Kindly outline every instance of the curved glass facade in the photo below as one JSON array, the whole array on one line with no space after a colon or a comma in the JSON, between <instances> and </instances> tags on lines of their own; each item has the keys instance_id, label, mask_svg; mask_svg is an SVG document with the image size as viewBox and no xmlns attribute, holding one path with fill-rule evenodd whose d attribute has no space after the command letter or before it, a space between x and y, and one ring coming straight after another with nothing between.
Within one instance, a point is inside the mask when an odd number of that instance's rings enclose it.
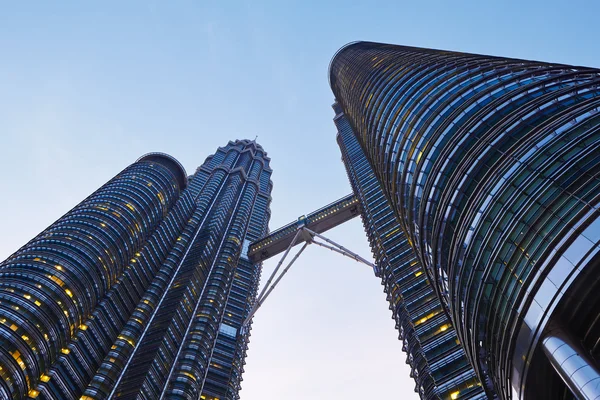
<instances>
[{"instance_id":1,"label":"curved glass facade","mask_svg":"<svg viewBox=\"0 0 600 400\"><path fill-rule=\"evenodd\" d=\"M10 257L0 265L0 397L17 399L30 398L63 399L156 398L237 398L248 336L238 332L256 294L261 267L250 264L243 246L267 233L271 185L269 159L263 149L253 141L243 140L230 143L209 158L189 179L180 164L167 154L153 153L143 156Z\"/></svg>"},{"instance_id":2,"label":"curved glass facade","mask_svg":"<svg viewBox=\"0 0 600 400\"><path fill-rule=\"evenodd\" d=\"M485 399L486 396L474 371L465 356L454 329L440 302L400 227L375 175L358 142L347 119L337 103L333 107L336 113L335 121L338 131L337 139L350 182L361 206L361 214L363 222L377 266L376 275L381 278L400 337L404 341L403 349L407 354L407 362L411 367L411 375L415 380L415 389L422 399L455 399L459 398Z\"/></svg>"},{"instance_id":3,"label":"curved glass facade","mask_svg":"<svg viewBox=\"0 0 600 400\"><path fill-rule=\"evenodd\" d=\"M599 242L598 201L600 197L600 87L600 71L590 68L391 45L357 42L340 49L330 64L330 85L359 142L420 264L424 267L456 329L458 336L488 395L509 398L528 397L526 393L545 393L542 382L554 372L540 356L539 341L547 333L549 322L566 325L573 311L563 305L586 285L576 279L582 273L599 272L595 257ZM599 337L591 319L569 333L586 344L586 351L595 352ZM561 390L554 390L542 398L560 398ZM532 379L527 378L532 366L539 364Z\"/></svg>"}]
</instances>

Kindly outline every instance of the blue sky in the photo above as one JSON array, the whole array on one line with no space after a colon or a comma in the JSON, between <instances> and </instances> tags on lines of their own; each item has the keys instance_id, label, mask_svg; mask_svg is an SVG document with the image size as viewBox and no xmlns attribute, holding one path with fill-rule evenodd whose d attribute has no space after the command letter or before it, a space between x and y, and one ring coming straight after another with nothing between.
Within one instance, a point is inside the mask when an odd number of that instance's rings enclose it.
<instances>
[{"instance_id":1,"label":"blue sky","mask_svg":"<svg viewBox=\"0 0 600 400\"><path fill-rule=\"evenodd\" d=\"M327 73L329 61L340 46L357 39L600 67L598 5L596 1L402 1L139 1L0 3L0 150L0 181L4 192L0 195L1 259L7 256L138 157L149 151L165 151L180 160L190 173L211 153L230 139L257 137L272 158L274 183L271 228L275 228L350 192L336 143ZM410 398L413 386L379 282L367 268L318 248L309 248L256 316L241 395L243 400L300 399ZM362 254L370 254L359 220L331 231L330 237ZM267 262L264 274L268 274L276 262Z\"/></svg>"}]
</instances>

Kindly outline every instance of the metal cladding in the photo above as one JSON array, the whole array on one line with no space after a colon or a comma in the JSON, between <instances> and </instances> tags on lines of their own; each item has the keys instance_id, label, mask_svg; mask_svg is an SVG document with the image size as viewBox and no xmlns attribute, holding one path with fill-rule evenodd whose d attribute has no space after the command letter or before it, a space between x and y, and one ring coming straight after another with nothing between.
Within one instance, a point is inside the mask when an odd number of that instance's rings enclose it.
<instances>
[{"instance_id":1,"label":"metal cladding","mask_svg":"<svg viewBox=\"0 0 600 400\"><path fill-rule=\"evenodd\" d=\"M364 42L348 44L337 53L330 64L330 84L401 227L418 260L427 273L452 320L466 354L490 397L511 398L568 398L567 387L556 374L540 346L550 323L568 326L569 335L579 341L597 363L600 352L599 291L600 263L597 256L600 237L599 201L600 197L600 69Z\"/></svg>"},{"instance_id":2,"label":"metal cladding","mask_svg":"<svg viewBox=\"0 0 600 400\"><path fill-rule=\"evenodd\" d=\"M154 153L144 156L123 171L3 262L0 269L0 398L13 399L36 398L51 399L170 398L237 399L249 335L239 331L256 295L260 272L246 257L247 245L267 233L271 186L269 160L262 148L253 141L241 140L220 148L188 180L182 166L169 155Z\"/></svg>"},{"instance_id":3,"label":"metal cladding","mask_svg":"<svg viewBox=\"0 0 600 400\"><path fill-rule=\"evenodd\" d=\"M336 113L335 121L338 131L337 139L350 182L361 206L361 215L377 266L376 275L381 278L400 337L404 342L403 350L408 354L407 362L411 365L411 375L415 380L415 391L419 392L422 399L447 399L462 398L485 399L486 396L477 377L457 339L456 333L435 292L403 233L385 196L347 120L337 103L333 105Z\"/></svg>"}]
</instances>

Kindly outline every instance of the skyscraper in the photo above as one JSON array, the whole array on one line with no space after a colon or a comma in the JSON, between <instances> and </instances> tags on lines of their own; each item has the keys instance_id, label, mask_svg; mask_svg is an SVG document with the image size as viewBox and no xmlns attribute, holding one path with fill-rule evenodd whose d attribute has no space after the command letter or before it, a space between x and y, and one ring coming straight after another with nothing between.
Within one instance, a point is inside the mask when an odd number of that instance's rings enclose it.
<instances>
[{"instance_id":1,"label":"skyscraper","mask_svg":"<svg viewBox=\"0 0 600 400\"><path fill-rule=\"evenodd\" d=\"M132 164L16 252L0 265L0 398L89 399L129 398L236 399L249 337L240 328L256 295L260 271L246 257L248 244L267 233L271 189L269 159L261 146L252 141L238 140L220 148L189 179L180 164L170 156L159 153L148 154Z\"/></svg>"},{"instance_id":2,"label":"skyscraper","mask_svg":"<svg viewBox=\"0 0 600 400\"><path fill-rule=\"evenodd\" d=\"M400 337L403 341L403 350L407 353L412 375L417 383L415 389L423 399L453 399L460 398L485 399L486 396L476 375L457 340L456 333L435 292L401 229L373 171L368 162L340 106L336 102L333 106L336 115L334 120L338 130L337 139L352 188L361 205L363 223L376 261L376 275L381 278Z\"/></svg>"},{"instance_id":3,"label":"skyscraper","mask_svg":"<svg viewBox=\"0 0 600 400\"><path fill-rule=\"evenodd\" d=\"M420 266L425 271L452 322L464 351L489 397L512 398L595 398L600 395L600 374L598 366L600 335L600 261L598 254L600 235L599 203L600 199L600 70L590 68L364 42L347 44L334 57L330 66L330 85Z\"/></svg>"}]
</instances>

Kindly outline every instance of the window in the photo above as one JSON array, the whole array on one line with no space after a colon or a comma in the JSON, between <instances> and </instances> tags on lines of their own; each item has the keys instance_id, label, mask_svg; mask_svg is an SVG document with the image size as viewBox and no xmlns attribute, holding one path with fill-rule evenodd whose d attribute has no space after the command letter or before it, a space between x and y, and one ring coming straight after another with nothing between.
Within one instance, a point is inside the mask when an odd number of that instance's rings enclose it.
<instances>
[{"instance_id":1,"label":"window","mask_svg":"<svg viewBox=\"0 0 600 400\"><path fill-rule=\"evenodd\" d=\"M235 338L237 334L237 329L229 325L222 323L219 329L219 332L223 334L232 338Z\"/></svg>"}]
</instances>

